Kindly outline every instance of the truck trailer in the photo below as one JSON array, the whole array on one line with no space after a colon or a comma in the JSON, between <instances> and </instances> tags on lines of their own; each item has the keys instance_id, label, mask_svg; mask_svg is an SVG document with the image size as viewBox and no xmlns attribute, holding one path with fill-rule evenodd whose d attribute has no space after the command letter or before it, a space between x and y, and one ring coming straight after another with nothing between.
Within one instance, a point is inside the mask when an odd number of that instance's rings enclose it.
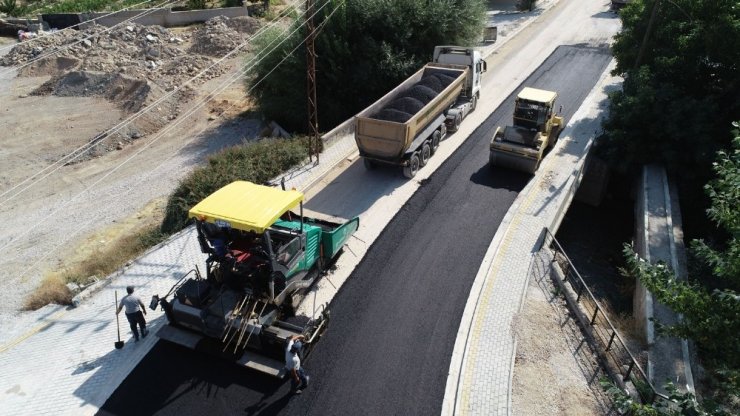
<instances>
[{"instance_id":1,"label":"truck trailer","mask_svg":"<svg viewBox=\"0 0 740 416\"><path fill-rule=\"evenodd\" d=\"M406 178L413 178L421 167L425 166L448 132L457 131L463 119L476 108L480 95L482 74L488 68L479 51L469 48L451 46L437 46L434 51L433 62L427 64L387 94L355 116L355 139L366 168L373 170L378 164L400 166Z\"/></svg>"},{"instance_id":2,"label":"truck trailer","mask_svg":"<svg viewBox=\"0 0 740 416\"><path fill-rule=\"evenodd\" d=\"M189 211L189 217L194 219L201 251L206 255L205 266L206 275L202 276L197 267L178 281L166 295L153 297L150 308L162 307L169 323L156 333L162 339L194 349L215 352L234 360L240 365L278 377L284 377L284 352L287 339L297 335L304 335L304 353L308 352L326 328L330 316L324 308L316 317L295 316L295 311L308 289L339 254L344 244L359 226L359 218L340 223L303 216L303 194L294 190L288 191L239 180L223 187L200 202ZM300 205L300 213L290 211Z\"/></svg>"}]
</instances>

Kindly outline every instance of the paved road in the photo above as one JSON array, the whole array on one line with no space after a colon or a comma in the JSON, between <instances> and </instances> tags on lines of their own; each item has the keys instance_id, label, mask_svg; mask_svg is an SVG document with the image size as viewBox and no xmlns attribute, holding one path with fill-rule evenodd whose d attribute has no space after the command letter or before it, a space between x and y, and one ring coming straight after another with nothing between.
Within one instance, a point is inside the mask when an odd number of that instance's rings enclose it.
<instances>
[{"instance_id":1,"label":"paved road","mask_svg":"<svg viewBox=\"0 0 740 416\"><path fill-rule=\"evenodd\" d=\"M300 397L289 398L287 384L237 368L229 363L160 342L119 387L101 409L100 414L278 414L440 414L448 367L460 317L472 283L486 249L507 209L530 178L526 175L503 170L491 170L487 164L487 143L495 126L510 121L514 96L510 96L425 183L394 218L375 243L332 303L333 319L329 330L305 365L313 378L311 387ZM607 49L565 46L557 49L522 85L558 90L567 120L591 89L611 58Z\"/></svg>"}]
</instances>

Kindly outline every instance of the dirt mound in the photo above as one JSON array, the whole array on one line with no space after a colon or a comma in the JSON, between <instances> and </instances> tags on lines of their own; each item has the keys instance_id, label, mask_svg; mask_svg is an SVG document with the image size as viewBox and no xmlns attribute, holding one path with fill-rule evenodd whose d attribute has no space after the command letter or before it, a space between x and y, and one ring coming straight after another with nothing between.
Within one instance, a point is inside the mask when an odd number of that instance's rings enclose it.
<instances>
[{"instance_id":1,"label":"dirt mound","mask_svg":"<svg viewBox=\"0 0 740 416\"><path fill-rule=\"evenodd\" d=\"M193 33L193 43L189 50L192 53L218 57L222 57L245 41L246 37L241 34L253 34L259 27L259 22L255 19L246 17L231 19L221 16L207 20L204 26Z\"/></svg>"},{"instance_id":2,"label":"dirt mound","mask_svg":"<svg viewBox=\"0 0 740 416\"><path fill-rule=\"evenodd\" d=\"M99 96L109 100L127 111L134 112L142 108L152 88L147 81L135 79L121 74L116 74L85 71L74 71L61 76L55 77L45 83L31 94L36 95L46 95L51 94L64 97L84 97Z\"/></svg>"},{"instance_id":3,"label":"dirt mound","mask_svg":"<svg viewBox=\"0 0 740 416\"><path fill-rule=\"evenodd\" d=\"M410 88L401 93L398 98L393 101L378 112L373 118L377 119L402 123L406 122L437 96L441 91L453 82L456 78L440 73L430 74L426 73L420 81L416 83Z\"/></svg>"},{"instance_id":4,"label":"dirt mound","mask_svg":"<svg viewBox=\"0 0 740 416\"><path fill-rule=\"evenodd\" d=\"M419 111L424 107L425 103L417 99L410 97L402 97L390 103L386 108L400 111L406 113L415 114Z\"/></svg>"},{"instance_id":5,"label":"dirt mound","mask_svg":"<svg viewBox=\"0 0 740 416\"><path fill-rule=\"evenodd\" d=\"M444 88L439 78L431 76L427 76L422 79L417 85L426 87L438 93L442 91Z\"/></svg>"},{"instance_id":6,"label":"dirt mound","mask_svg":"<svg viewBox=\"0 0 740 416\"><path fill-rule=\"evenodd\" d=\"M80 64L80 60L72 57L60 57L50 57L44 58L28 66L24 67L19 70L19 75L25 77L36 77L53 75L76 69Z\"/></svg>"},{"instance_id":7,"label":"dirt mound","mask_svg":"<svg viewBox=\"0 0 740 416\"><path fill-rule=\"evenodd\" d=\"M157 85L165 91L169 91L181 85L194 75L215 63L212 58L202 55L196 55L182 47L189 35L180 38L162 26L145 26L132 23L126 26L116 27L112 29L97 25L79 32L73 30L57 33L53 36L39 38L32 43L20 43L0 60L0 65L9 66L21 65L39 56L52 55L57 57L45 59L21 70L21 76L60 75L71 69L124 74L130 77L148 81ZM222 74L226 69L220 65L209 69L205 74L192 83L198 85ZM64 63L71 59L77 60L77 65L59 65L60 60ZM248 27L249 23L240 22L233 25ZM232 29L226 27L240 39L242 35ZM179 67L185 61L184 69Z\"/></svg>"},{"instance_id":8,"label":"dirt mound","mask_svg":"<svg viewBox=\"0 0 740 416\"><path fill-rule=\"evenodd\" d=\"M428 103L438 95L438 92L434 90L423 85L416 85L409 90L405 95L408 97L412 97L417 100L421 102L425 105Z\"/></svg>"},{"instance_id":9,"label":"dirt mound","mask_svg":"<svg viewBox=\"0 0 740 416\"><path fill-rule=\"evenodd\" d=\"M440 82L443 88L441 89L443 89L450 85L456 78L445 74L440 73L436 73L436 74L431 75L431 77L437 78Z\"/></svg>"}]
</instances>

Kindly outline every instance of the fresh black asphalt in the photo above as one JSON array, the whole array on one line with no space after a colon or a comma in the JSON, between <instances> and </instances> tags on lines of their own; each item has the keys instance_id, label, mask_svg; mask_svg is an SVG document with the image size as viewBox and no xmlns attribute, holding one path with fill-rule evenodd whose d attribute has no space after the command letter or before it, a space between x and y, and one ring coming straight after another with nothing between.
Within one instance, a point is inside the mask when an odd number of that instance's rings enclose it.
<instances>
[{"instance_id":1,"label":"fresh black asphalt","mask_svg":"<svg viewBox=\"0 0 740 416\"><path fill-rule=\"evenodd\" d=\"M510 124L514 97L513 93L487 119L419 189L397 214L371 247L331 304L332 320L329 329L306 361L305 367L311 376L311 386L300 396L290 396L288 383L242 369L231 363L160 341L129 375L100 410L99 414L219 415L223 414L350 415L434 415L440 413L451 355L464 306L484 255L507 210L529 179L530 175L488 167L488 143L496 126ZM557 91L567 121L592 89L611 58L607 49L581 46L561 46L516 90L529 86Z\"/></svg>"}]
</instances>

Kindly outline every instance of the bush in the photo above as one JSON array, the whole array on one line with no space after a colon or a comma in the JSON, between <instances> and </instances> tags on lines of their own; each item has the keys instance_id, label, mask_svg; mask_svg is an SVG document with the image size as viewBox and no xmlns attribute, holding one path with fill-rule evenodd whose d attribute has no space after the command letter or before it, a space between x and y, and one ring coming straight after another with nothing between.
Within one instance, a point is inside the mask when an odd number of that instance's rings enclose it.
<instances>
[{"instance_id":1,"label":"bush","mask_svg":"<svg viewBox=\"0 0 740 416\"><path fill-rule=\"evenodd\" d=\"M187 0L187 6L189 10L207 9L207 1L205 0Z\"/></svg>"},{"instance_id":2,"label":"bush","mask_svg":"<svg viewBox=\"0 0 740 416\"><path fill-rule=\"evenodd\" d=\"M485 6L482 0L429 0L399 1L375 0L355 1L321 0L316 2L317 15L314 19L315 26L323 28L315 40L317 92L319 125L323 131L329 130L366 107L432 59L434 45L470 45L479 40L485 21ZM305 29L301 29L287 39L283 33L271 33L261 37L255 43L257 55L264 58L256 66L253 77L249 80L252 94L267 118L276 120L289 131L307 131L306 80L306 50L301 44L305 37ZM297 20L294 25L303 25L303 21ZM281 39L286 41L276 47Z\"/></svg>"},{"instance_id":3,"label":"bush","mask_svg":"<svg viewBox=\"0 0 740 416\"><path fill-rule=\"evenodd\" d=\"M4 13L9 16L14 17L19 17L25 14L29 11L27 7L21 6L18 4L17 0L3 0L0 3L0 12Z\"/></svg>"},{"instance_id":4,"label":"bush","mask_svg":"<svg viewBox=\"0 0 740 416\"><path fill-rule=\"evenodd\" d=\"M161 226L161 232L171 234L181 230L187 223L187 217L189 209L216 190L236 180L245 180L256 183L264 183L301 162L308 156L305 137L291 139L264 139L254 143L230 148L210 157L206 166L197 169L182 181L168 200L164 219Z\"/></svg>"},{"instance_id":5,"label":"bush","mask_svg":"<svg viewBox=\"0 0 740 416\"><path fill-rule=\"evenodd\" d=\"M44 279L39 286L26 300L23 307L24 310L36 310L51 303L63 305L70 305L73 295L66 285L62 278L56 277L49 277Z\"/></svg>"}]
</instances>

